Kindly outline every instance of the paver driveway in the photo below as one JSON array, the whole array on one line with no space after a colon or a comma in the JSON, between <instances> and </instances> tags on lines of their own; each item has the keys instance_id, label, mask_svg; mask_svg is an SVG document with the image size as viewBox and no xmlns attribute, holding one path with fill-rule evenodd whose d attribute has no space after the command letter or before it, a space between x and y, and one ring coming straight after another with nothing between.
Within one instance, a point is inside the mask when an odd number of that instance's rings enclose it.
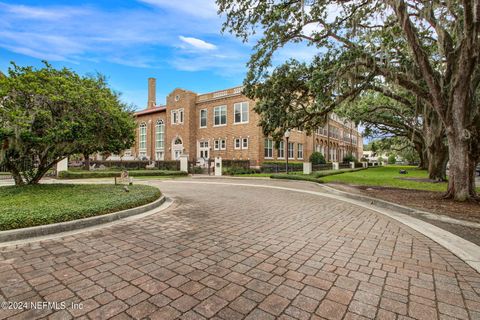
<instances>
[{"instance_id":1,"label":"paver driveway","mask_svg":"<svg viewBox=\"0 0 480 320\"><path fill-rule=\"evenodd\" d=\"M118 319L198 319L209 318L226 319L407 319L480 319L480 275L447 250L415 231L375 212L346 203L313 195L265 188L168 181L157 183L167 195L176 200L168 210L141 219L66 237L16 246L0 248L0 271L1 299L9 301L67 301L67 309L19 310L0 310L0 319L6 317L29 319L44 317L60 319L77 318L105 319L111 317ZM257 182L312 189L317 187L313 184L293 182ZM83 304L83 309L71 309L71 301Z\"/></svg>"}]
</instances>

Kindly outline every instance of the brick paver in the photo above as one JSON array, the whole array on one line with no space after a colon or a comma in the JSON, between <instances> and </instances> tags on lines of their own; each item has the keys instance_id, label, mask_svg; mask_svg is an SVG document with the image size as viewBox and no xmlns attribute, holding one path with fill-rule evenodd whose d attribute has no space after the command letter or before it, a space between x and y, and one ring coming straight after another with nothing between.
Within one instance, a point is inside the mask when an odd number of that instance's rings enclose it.
<instances>
[{"instance_id":1,"label":"brick paver","mask_svg":"<svg viewBox=\"0 0 480 320\"><path fill-rule=\"evenodd\" d=\"M429 239L401 224L372 211L334 200L307 194L253 187L167 182L156 182L165 193L177 200L168 210L140 219L66 237L21 245L0 248L0 300L15 302L66 302L67 306L40 310L0 310L0 319L72 318L99 319L267 319L480 319L480 275L450 252ZM245 183L270 184L313 190L316 185L289 181L249 181ZM83 304L83 309L72 308L72 304Z\"/></svg>"}]
</instances>

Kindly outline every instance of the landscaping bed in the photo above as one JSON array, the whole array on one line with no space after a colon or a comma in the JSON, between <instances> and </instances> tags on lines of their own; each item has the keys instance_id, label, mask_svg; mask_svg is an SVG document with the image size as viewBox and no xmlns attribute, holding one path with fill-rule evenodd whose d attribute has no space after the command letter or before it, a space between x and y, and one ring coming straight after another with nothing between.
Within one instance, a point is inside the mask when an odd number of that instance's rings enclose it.
<instances>
[{"instance_id":1,"label":"landscaping bed","mask_svg":"<svg viewBox=\"0 0 480 320\"><path fill-rule=\"evenodd\" d=\"M129 186L129 192L125 192L123 185L106 185L84 184L80 185L68 184L40 184L17 187L13 186L0 187L0 230L8 230L68 221L100 215L136 207L152 202L160 198L161 194L157 188L144 185L135 185Z\"/></svg>"},{"instance_id":2,"label":"landscaping bed","mask_svg":"<svg viewBox=\"0 0 480 320\"><path fill-rule=\"evenodd\" d=\"M60 172L59 177L61 179L74 179L97 178L101 178L120 177L122 171L78 171L66 171ZM185 176L189 174L182 171L156 170L133 170L128 172L129 176L133 177L154 176Z\"/></svg>"}]
</instances>

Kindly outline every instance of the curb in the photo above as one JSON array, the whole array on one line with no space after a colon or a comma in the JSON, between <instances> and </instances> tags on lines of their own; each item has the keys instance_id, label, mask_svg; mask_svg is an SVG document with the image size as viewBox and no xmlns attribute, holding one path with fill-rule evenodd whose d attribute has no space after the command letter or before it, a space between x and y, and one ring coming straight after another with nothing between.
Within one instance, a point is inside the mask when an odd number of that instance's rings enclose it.
<instances>
[{"instance_id":1,"label":"curb","mask_svg":"<svg viewBox=\"0 0 480 320\"><path fill-rule=\"evenodd\" d=\"M457 219L446 216L437 215L429 212L416 209L409 207L404 206L384 200L362 195L348 193L323 184L317 184L322 188L327 189L326 191L330 193L345 197L350 199L367 202L372 205L382 208L396 211L405 214L411 215L418 214L430 220L440 221L443 222L475 228L480 228L480 223L464 220Z\"/></svg>"},{"instance_id":2,"label":"curb","mask_svg":"<svg viewBox=\"0 0 480 320\"><path fill-rule=\"evenodd\" d=\"M153 202L137 207L107 214L70 221L51 224L41 226L37 226L13 230L0 231L0 243L21 240L55 234L73 230L82 229L94 226L111 222L143 213L159 207L165 202L166 198L162 193L161 197Z\"/></svg>"}]
</instances>

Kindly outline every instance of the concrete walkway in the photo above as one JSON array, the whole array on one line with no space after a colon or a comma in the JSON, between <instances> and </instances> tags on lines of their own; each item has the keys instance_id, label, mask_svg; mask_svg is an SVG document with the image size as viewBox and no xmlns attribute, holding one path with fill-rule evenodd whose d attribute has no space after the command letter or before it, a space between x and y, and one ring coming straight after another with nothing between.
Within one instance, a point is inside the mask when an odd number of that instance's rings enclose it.
<instances>
[{"instance_id":1,"label":"concrete walkway","mask_svg":"<svg viewBox=\"0 0 480 320\"><path fill-rule=\"evenodd\" d=\"M0 266L1 300L13 302L65 302L65 308L33 310L31 305L20 310L0 310L0 318L34 318L146 319L305 319L480 319L480 275L451 252L418 232L395 220L363 207L330 198L285 190L223 184L204 183L200 180L166 180L161 182L148 182L158 185L166 195L175 200L169 209L142 218L59 238L19 244L0 248ZM252 183L319 191L317 185L290 181L247 181Z\"/></svg>"}]
</instances>

